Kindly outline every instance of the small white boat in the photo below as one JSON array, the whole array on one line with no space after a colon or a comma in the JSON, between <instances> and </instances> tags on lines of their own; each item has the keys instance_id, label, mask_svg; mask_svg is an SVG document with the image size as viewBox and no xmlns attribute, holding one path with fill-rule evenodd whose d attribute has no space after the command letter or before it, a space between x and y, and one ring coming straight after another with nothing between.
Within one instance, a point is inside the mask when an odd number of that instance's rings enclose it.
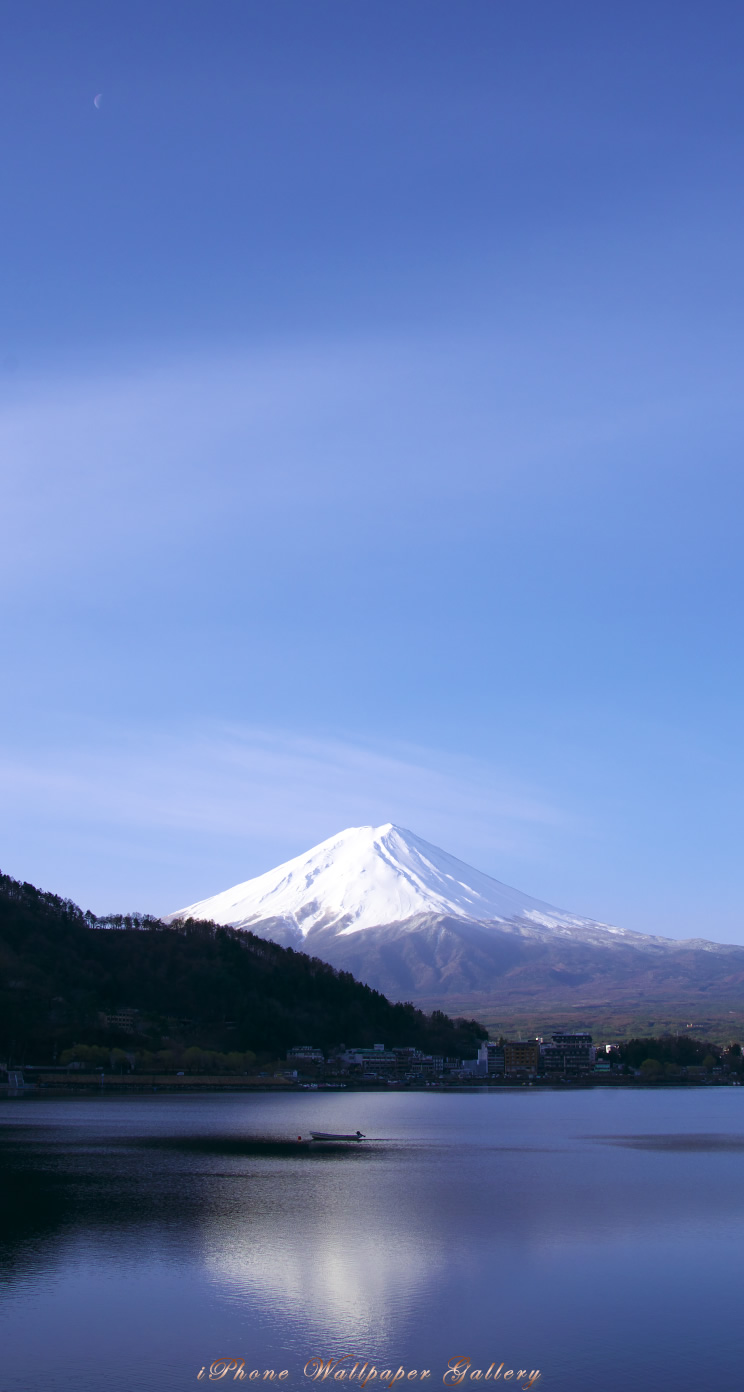
<instances>
[{"instance_id":1,"label":"small white boat","mask_svg":"<svg viewBox=\"0 0 744 1392\"><path fill-rule=\"evenodd\" d=\"M310 1135L312 1140L331 1141L360 1141L365 1138L364 1134L359 1131L353 1134L343 1133L331 1133L315 1131L311 1131Z\"/></svg>"}]
</instances>

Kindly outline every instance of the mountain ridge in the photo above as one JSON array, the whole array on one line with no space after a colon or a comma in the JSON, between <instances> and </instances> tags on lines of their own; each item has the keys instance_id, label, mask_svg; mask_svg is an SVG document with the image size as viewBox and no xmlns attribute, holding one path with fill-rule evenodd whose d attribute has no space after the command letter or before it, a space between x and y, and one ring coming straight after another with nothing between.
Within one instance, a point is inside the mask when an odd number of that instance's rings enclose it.
<instances>
[{"instance_id":1,"label":"mountain ridge","mask_svg":"<svg viewBox=\"0 0 744 1392\"><path fill-rule=\"evenodd\" d=\"M627 1002L650 997L696 1008L701 1001L721 996L744 1004L744 948L698 938L678 941L661 935L643 934L573 914L502 884L402 828L387 823L380 827L350 828L270 871L167 917L170 923L187 916L207 918L310 953L397 999L426 1000L446 1009L450 998L467 1001L473 1010L492 1010L496 1005L573 1004L576 995Z\"/></svg>"},{"instance_id":2,"label":"mountain ridge","mask_svg":"<svg viewBox=\"0 0 744 1392\"><path fill-rule=\"evenodd\" d=\"M293 925L304 938L317 927L334 927L337 933L349 934L412 917L417 912L445 913L479 922L512 922L517 916L548 926L580 926L594 921L568 912L502 883L403 828L387 823L377 827L367 826L348 828L273 869L166 916L166 922L187 916L205 917L232 927L248 927L272 917ZM608 931L625 932L604 924Z\"/></svg>"}]
</instances>

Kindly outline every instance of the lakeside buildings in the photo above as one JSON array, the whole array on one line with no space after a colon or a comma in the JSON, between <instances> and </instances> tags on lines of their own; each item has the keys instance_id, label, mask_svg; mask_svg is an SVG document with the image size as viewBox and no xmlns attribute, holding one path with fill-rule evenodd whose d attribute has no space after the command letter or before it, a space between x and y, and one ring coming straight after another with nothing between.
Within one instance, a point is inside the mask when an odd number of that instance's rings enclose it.
<instances>
[{"instance_id":1,"label":"lakeside buildings","mask_svg":"<svg viewBox=\"0 0 744 1392\"><path fill-rule=\"evenodd\" d=\"M485 1078L527 1077L578 1078L609 1071L610 1064L606 1052L597 1060L597 1051L589 1033L555 1033L546 1041L542 1039L486 1041L482 1044L475 1059L467 1060L425 1054L414 1048L386 1048L382 1043L367 1047L345 1048L325 1060L322 1050L310 1045L296 1047L288 1051L286 1076L344 1076L371 1081L400 1081L445 1078L464 1081Z\"/></svg>"}]
</instances>

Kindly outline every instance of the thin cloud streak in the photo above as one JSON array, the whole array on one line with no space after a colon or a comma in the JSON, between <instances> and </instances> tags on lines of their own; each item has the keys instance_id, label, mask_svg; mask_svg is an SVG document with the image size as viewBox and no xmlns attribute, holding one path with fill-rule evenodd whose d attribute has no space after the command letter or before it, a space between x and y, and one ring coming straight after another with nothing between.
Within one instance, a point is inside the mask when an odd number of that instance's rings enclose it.
<instances>
[{"instance_id":1,"label":"thin cloud streak","mask_svg":"<svg viewBox=\"0 0 744 1392\"><path fill-rule=\"evenodd\" d=\"M12 809L14 820L30 817L76 831L81 850L90 829L92 859L105 836L146 841L149 834L182 837L189 847L203 846L203 869L193 862L189 872L190 885L210 878L221 855L235 880L248 878L348 825L397 821L497 875L499 858L532 858L542 837L566 826L570 818L537 791L520 785L504 773L473 760L410 747L389 752L336 739L310 738L286 732L219 726L162 734L116 734L82 747L51 748L21 757L0 753L0 781L5 809ZM137 857L132 865L132 892L136 899ZM204 892L226 886L204 882Z\"/></svg>"},{"instance_id":2,"label":"thin cloud streak","mask_svg":"<svg viewBox=\"0 0 744 1392\"><path fill-rule=\"evenodd\" d=\"M500 333L312 342L151 360L128 368L15 384L0 406L0 454L6 514L14 522L6 537L2 567L15 582L24 571L37 580L49 569L87 567L123 541L137 552L158 545L170 551L206 537L217 523L232 527L237 507L244 528L262 514L283 528L292 509L317 517L361 500L365 509L388 516L391 500L410 496L421 506L423 467L426 499L492 496L506 485L528 493L537 481L550 490L564 473L594 474L607 468L606 450L651 439L655 432L680 432L729 417L736 401L730 382L688 381L646 381L642 360L633 373L618 373L611 346L586 324L567 345L563 328L543 326L537 340L525 329ZM571 348L576 358L573 374L556 384L550 366ZM609 469L629 469L626 455ZM596 403L587 410L587 387Z\"/></svg>"}]
</instances>

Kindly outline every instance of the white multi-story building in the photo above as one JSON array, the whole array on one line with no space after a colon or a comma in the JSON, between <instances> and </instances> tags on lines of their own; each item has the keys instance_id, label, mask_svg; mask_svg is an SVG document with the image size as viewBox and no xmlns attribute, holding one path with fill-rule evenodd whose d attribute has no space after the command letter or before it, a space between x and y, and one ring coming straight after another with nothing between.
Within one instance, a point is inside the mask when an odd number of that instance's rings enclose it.
<instances>
[{"instance_id":1,"label":"white multi-story building","mask_svg":"<svg viewBox=\"0 0 744 1392\"><path fill-rule=\"evenodd\" d=\"M477 1060L478 1066L477 1070L478 1074L495 1075L503 1075L505 1071L505 1058L503 1046L486 1040L479 1048Z\"/></svg>"}]
</instances>

